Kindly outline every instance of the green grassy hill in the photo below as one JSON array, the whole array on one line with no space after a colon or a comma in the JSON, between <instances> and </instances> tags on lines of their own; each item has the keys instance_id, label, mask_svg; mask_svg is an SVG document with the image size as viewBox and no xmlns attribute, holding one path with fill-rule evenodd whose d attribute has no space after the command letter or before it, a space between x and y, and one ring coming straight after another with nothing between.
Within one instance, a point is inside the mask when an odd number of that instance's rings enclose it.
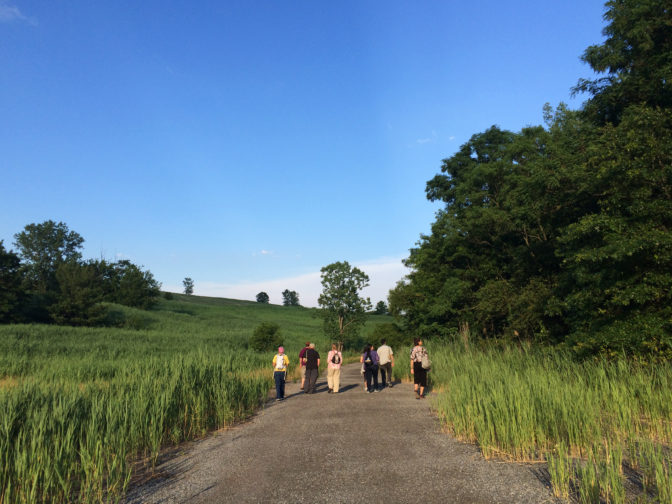
<instances>
[{"instance_id":1,"label":"green grassy hill","mask_svg":"<svg viewBox=\"0 0 672 504\"><path fill-rule=\"evenodd\" d=\"M288 356L296 356L306 341L316 342L318 350L327 350L329 342L323 334L322 321L317 315L316 309L265 304L248 301L174 294L172 300L161 299L150 312L117 305L110 306L114 316L123 322L121 328L95 328L46 325L0 325L0 376L17 378L46 372L51 375L63 372L61 376L75 374L86 380L88 367L98 376L104 367L111 372L123 359L135 360L142 357L166 357L204 352L208 354L246 350L254 328L263 322L273 322L279 324ZM362 334L366 338L378 324L392 321L388 316L370 315Z\"/></svg>"},{"instance_id":2,"label":"green grassy hill","mask_svg":"<svg viewBox=\"0 0 672 504\"><path fill-rule=\"evenodd\" d=\"M290 372L296 365L298 352L306 341L315 342L319 351L327 351L330 342L323 336L322 323L315 309L260 304L253 302L173 294L172 299L162 299L150 312L110 304L110 311L121 327L91 328L44 325L0 325L0 502L99 502L113 500L122 495L129 480L133 461L143 456L152 464L164 444L181 442L247 417L265 400L272 385L271 353L261 354L247 348L253 329L264 321L278 324L291 361ZM391 321L388 317L371 315L364 331L365 338L377 324Z\"/></svg>"}]
</instances>

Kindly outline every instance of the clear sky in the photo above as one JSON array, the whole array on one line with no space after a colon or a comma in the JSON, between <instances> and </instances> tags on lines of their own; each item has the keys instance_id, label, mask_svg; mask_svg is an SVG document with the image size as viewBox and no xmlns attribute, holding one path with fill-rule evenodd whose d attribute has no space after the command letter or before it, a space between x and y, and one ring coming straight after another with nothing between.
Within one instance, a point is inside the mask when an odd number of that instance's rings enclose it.
<instances>
[{"instance_id":1,"label":"clear sky","mask_svg":"<svg viewBox=\"0 0 672 504\"><path fill-rule=\"evenodd\" d=\"M579 60L586 46L602 42L604 2L592 0L481 0L203 1L116 0L0 0L0 240L13 249L14 235L30 223L61 220L85 239L84 258L127 259L150 270L167 291L181 292L184 277L195 280L195 294L251 299L262 289L278 304L284 289L297 290L302 305L314 307L320 290L319 269L332 262L346 260L370 274L372 302L386 299L387 291L405 274L400 261L429 228L438 206L425 200L425 184L470 136L495 124L513 130L542 123L543 103L579 105L585 97L570 98L570 89L580 77L592 77L591 69Z\"/></svg>"}]
</instances>

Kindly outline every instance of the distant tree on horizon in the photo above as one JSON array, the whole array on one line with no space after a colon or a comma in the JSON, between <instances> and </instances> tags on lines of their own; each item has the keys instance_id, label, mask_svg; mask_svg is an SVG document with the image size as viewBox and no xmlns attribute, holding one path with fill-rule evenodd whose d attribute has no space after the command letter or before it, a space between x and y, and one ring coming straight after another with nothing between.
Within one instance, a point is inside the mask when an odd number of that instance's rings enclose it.
<instances>
[{"instance_id":1,"label":"distant tree on horizon","mask_svg":"<svg viewBox=\"0 0 672 504\"><path fill-rule=\"evenodd\" d=\"M378 315L384 315L388 313L388 308L385 302L381 300L376 305L374 313Z\"/></svg>"},{"instance_id":2,"label":"distant tree on horizon","mask_svg":"<svg viewBox=\"0 0 672 504\"><path fill-rule=\"evenodd\" d=\"M259 292L256 296L256 302L264 304L268 304L270 299L268 294L267 293L262 291L263 292Z\"/></svg>"},{"instance_id":3,"label":"distant tree on horizon","mask_svg":"<svg viewBox=\"0 0 672 504\"><path fill-rule=\"evenodd\" d=\"M283 302L283 306L300 306L299 297L298 293L295 291L291 291L287 289L282 292Z\"/></svg>"},{"instance_id":4,"label":"distant tree on horizon","mask_svg":"<svg viewBox=\"0 0 672 504\"><path fill-rule=\"evenodd\" d=\"M190 277L186 277L183 281L184 290L184 294L188 295L192 295L193 294L194 286L194 282Z\"/></svg>"}]
</instances>

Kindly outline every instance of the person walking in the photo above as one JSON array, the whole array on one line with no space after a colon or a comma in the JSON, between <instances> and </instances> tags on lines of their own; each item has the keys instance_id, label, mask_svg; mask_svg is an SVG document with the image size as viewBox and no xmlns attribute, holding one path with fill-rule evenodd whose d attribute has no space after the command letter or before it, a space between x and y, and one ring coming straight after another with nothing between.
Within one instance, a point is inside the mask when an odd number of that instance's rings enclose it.
<instances>
[{"instance_id":1,"label":"person walking","mask_svg":"<svg viewBox=\"0 0 672 504\"><path fill-rule=\"evenodd\" d=\"M315 393L316 383L319 374L320 356L315 347L314 343L310 343L310 344L304 355L303 359L305 364L306 374L305 393Z\"/></svg>"},{"instance_id":2,"label":"person walking","mask_svg":"<svg viewBox=\"0 0 672 504\"><path fill-rule=\"evenodd\" d=\"M365 371L365 376L367 388L367 392L371 393L375 391L379 391L378 386L378 365L379 359L376 351L371 344L367 344L364 348L359 362L363 363Z\"/></svg>"},{"instance_id":3,"label":"person walking","mask_svg":"<svg viewBox=\"0 0 672 504\"><path fill-rule=\"evenodd\" d=\"M337 345L334 342L331 346L331 350L328 354L327 380L328 384L328 393L338 393L340 385L340 377L342 358L342 354L338 349Z\"/></svg>"},{"instance_id":4,"label":"person walking","mask_svg":"<svg viewBox=\"0 0 672 504\"><path fill-rule=\"evenodd\" d=\"M423 344L422 338L414 338L414 346L411 351L410 358L411 373L414 378L414 391L417 399L425 398L424 392L427 385L427 370L422 365L423 356L427 356L427 351Z\"/></svg>"},{"instance_id":5,"label":"person walking","mask_svg":"<svg viewBox=\"0 0 672 504\"><path fill-rule=\"evenodd\" d=\"M284 349L281 345L278 349L278 354L275 355L273 359L274 377L276 389L276 401L280 401L284 400L285 390L285 385L289 360L284 351Z\"/></svg>"},{"instance_id":6,"label":"person walking","mask_svg":"<svg viewBox=\"0 0 672 504\"><path fill-rule=\"evenodd\" d=\"M366 379L365 365L366 364L362 363L361 364L360 372L363 382L363 386L364 392L368 392L368 389ZM361 362L361 358L360 361Z\"/></svg>"},{"instance_id":7,"label":"person walking","mask_svg":"<svg viewBox=\"0 0 672 504\"><path fill-rule=\"evenodd\" d=\"M304 359L305 353L311 344L307 341L304 346L299 353L299 361L301 381L301 385L300 389L305 392L304 388L305 382L306 371Z\"/></svg>"},{"instance_id":8,"label":"person walking","mask_svg":"<svg viewBox=\"0 0 672 504\"><path fill-rule=\"evenodd\" d=\"M393 382L392 369L394 366L394 357L392 348L386 344L386 340L384 337L381 341L381 345L376 351L379 358L379 368L381 380L381 388L383 389L387 386L392 387Z\"/></svg>"}]
</instances>

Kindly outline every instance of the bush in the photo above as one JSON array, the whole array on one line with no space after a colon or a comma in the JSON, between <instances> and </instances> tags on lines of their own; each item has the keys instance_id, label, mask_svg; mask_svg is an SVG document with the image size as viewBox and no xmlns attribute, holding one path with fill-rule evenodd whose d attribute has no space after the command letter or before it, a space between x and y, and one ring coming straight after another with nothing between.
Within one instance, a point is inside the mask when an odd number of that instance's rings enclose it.
<instances>
[{"instance_id":1,"label":"bush","mask_svg":"<svg viewBox=\"0 0 672 504\"><path fill-rule=\"evenodd\" d=\"M267 322L265 322L256 327L250 340L249 345L252 349L258 352L264 352L271 351L283 344L283 339L280 333L280 328L278 324Z\"/></svg>"}]
</instances>

